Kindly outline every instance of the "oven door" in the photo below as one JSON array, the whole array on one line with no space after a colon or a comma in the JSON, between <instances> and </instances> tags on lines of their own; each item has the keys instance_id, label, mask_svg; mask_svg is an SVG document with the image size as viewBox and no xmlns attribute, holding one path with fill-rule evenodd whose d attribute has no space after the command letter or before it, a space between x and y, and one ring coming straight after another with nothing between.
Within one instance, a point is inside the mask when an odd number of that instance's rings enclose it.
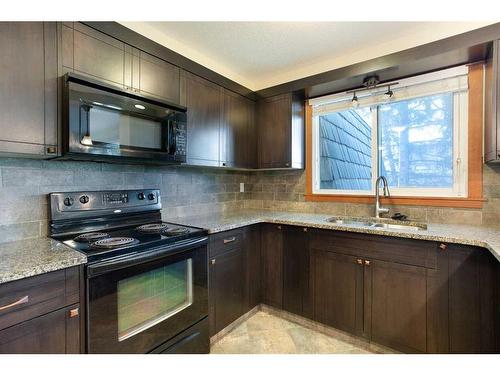
<instances>
[{"instance_id":1,"label":"oven door","mask_svg":"<svg viewBox=\"0 0 500 375\"><path fill-rule=\"evenodd\" d=\"M207 256L206 237L187 240L180 246L160 248L94 264L87 266L87 349L89 353L147 353L204 318L208 315Z\"/></svg>"}]
</instances>

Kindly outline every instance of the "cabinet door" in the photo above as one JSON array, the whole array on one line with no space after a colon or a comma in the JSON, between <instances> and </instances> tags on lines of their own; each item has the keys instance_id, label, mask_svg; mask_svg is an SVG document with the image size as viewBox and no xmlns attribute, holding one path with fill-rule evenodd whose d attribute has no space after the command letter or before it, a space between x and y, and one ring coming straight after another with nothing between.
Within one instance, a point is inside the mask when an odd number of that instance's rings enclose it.
<instances>
[{"instance_id":1,"label":"cabinet door","mask_svg":"<svg viewBox=\"0 0 500 375\"><path fill-rule=\"evenodd\" d=\"M125 85L125 43L99 32L78 22L71 23L62 25L62 58L63 66L68 70L73 71L96 78L121 87Z\"/></svg>"},{"instance_id":2,"label":"cabinet door","mask_svg":"<svg viewBox=\"0 0 500 375\"><path fill-rule=\"evenodd\" d=\"M246 255L247 279L247 307L246 311L250 310L261 303L261 246L260 241L261 231L259 225L255 225L246 229L244 233L244 244Z\"/></svg>"},{"instance_id":3,"label":"cabinet door","mask_svg":"<svg viewBox=\"0 0 500 375\"><path fill-rule=\"evenodd\" d=\"M261 270L262 284L263 302L271 306L281 309L283 305L283 244L282 225L265 224L262 228L261 241L261 258L262 266Z\"/></svg>"},{"instance_id":4,"label":"cabinet door","mask_svg":"<svg viewBox=\"0 0 500 375\"><path fill-rule=\"evenodd\" d=\"M313 305L313 315L315 320L342 330L359 335L363 334L363 272L362 259L315 248L311 250L311 285Z\"/></svg>"},{"instance_id":5,"label":"cabinet door","mask_svg":"<svg viewBox=\"0 0 500 375\"><path fill-rule=\"evenodd\" d=\"M222 87L187 72L183 72L182 82L185 98L182 102L188 108L187 115L187 163L193 165L219 166L219 134L222 118L222 110L223 104L222 91Z\"/></svg>"},{"instance_id":6,"label":"cabinet door","mask_svg":"<svg viewBox=\"0 0 500 375\"><path fill-rule=\"evenodd\" d=\"M57 73L56 24L47 22L1 22L0 27L0 47L2 54L0 68L0 131L0 152L27 154L32 154L41 157L45 156L47 152L45 145L57 146ZM51 150L49 154L55 154L55 150Z\"/></svg>"},{"instance_id":7,"label":"cabinet door","mask_svg":"<svg viewBox=\"0 0 500 375\"><path fill-rule=\"evenodd\" d=\"M235 93L224 89L224 115L220 135L220 156L221 166L241 168L246 168L251 167L250 154L252 147L251 137L253 128L252 125L252 118L253 102Z\"/></svg>"},{"instance_id":8,"label":"cabinet door","mask_svg":"<svg viewBox=\"0 0 500 375\"><path fill-rule=\"evenodd\" d=\"M80 353L80 321L78 312L79 306L73 305L24 322L4 330L0 331L0 353L19 354L51 354Z\"/></svg>"},{"instance_id":9,"label":"cabinet door","mask_svg":"<svg viewBox=\"0 0 500 375\"><path fill-rule=\"evenodd\" d=\"M449 339L451 353L482 353L495 352L495 326L500 318L495 311L495 268L497 260L490 255L486 250L471 247L455 245L448 245L447 253L449 261Z\"/></svg>"},{"instance_id":10,"label":"cabinet door","mask_svg":"<svg viewBox=\"0 0 500 375\"><path fill-rule=\"evenodd\" d=\"M215 316L215 327L211 327L211 335L215 334L245 313L244 312L246 303L245 292L245 255L242 248L236 248L211 259L211 298L213 299Z\"/></svg>"},{"instance_id":11,"label":"cabinet door","mask_svg":"<svg viewBox=\"0 0 500 375\"><path fill-rule=\"evenodd\" d=\"M365 260L365 283L364 287L365 293L365 329L370 332L372 340L406 352L426 352L427 348L427 269L420 267L381 261Z\"/></svg>"},{"instance_id":12,"label":"cabinet door","mask_svg":"<svg viewBox=\"0 0 500 375\"><path fill-rule=\"evenodd\" d=\"M283 228L283 309L296 314L304 316L311 316L309 296L309 260L308 237L307 228L297 227L287 227Z\"/></svg>"},{"instance_id":13,"label":"cabinet door","mask_svg":"<svg viewBox=\"0 0 500 375\"><path fill-rule=\"evenodd\" d=\"M158 98L175 104L179 104L180 74L179 68L160 59L141 51L139 63L140 64L139 87L140 91Z\"/></svg>"},{"instance_id":14,"label":"cabinet door","mask_svg":"<svg viewBox=\"0 0 500 375\"><path fill-rule=\"evenodd\" d=\"M258 114L259 164L259 168L285 168L291 166L291 94L286 94L270 98L267 98L258 103Z\"/></svg>"}]
</instances>

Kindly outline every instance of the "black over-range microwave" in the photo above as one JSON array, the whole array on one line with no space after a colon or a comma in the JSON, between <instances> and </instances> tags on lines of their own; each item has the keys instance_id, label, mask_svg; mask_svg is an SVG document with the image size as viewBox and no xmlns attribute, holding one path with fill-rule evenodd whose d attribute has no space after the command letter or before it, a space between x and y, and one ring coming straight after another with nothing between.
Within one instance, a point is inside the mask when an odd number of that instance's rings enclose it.
<instances>
[{"instance_id":1,"label":"black over-range microwave","mask_svg":"<svg viewBox=\"0 0 500 375\"><path fill-rule=\"evenodd\" d=\"M64 77L63 106L62 159L95 160L123 162L180 163L186 162L186 108L135 94L70 73Z\"/></svg>"}]
</instances>

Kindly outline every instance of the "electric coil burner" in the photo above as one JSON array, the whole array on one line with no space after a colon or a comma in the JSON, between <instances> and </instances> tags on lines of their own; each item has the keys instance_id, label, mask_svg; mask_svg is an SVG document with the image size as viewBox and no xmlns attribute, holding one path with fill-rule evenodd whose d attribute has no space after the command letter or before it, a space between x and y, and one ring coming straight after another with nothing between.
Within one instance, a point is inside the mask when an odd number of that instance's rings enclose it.
<instances>
[{"instance_id":1,"label":"electric coil burner","mask_svg":"<svg viewBox=\"0 0 500 375\"><path fill-rule=\"evenodd\" d=\"M209 353L207 230L161 221L161 206L160 191L156 189L139 190L54 193L49 195L51 213L50 228L51 237L86 255L85 275L86 311L86 352L91 353L177 353Z\"/></svg>"},{"instance_id":2,"label":"electric coil burner","mask_svg":"<svg viewBox=\"0 0 500 375\"><path fill-rule=\"evenodd\" d=\"M142 225L136 228L137 231L145 233L159 233L169 228L167 224L165 223L157 223L153 224L148 224Z\"/></svg>"},{"instance_id":3,"label":"electric coil burner","mask_svg":"<svg viewBox=\"0 0 500 375\"><path fill-rule=\"evenodd\" d=\"M81 234L74 238L74 241L79 242L81 242L88 243L110 237L108 233L94 232L90 232L92 233L87 233Z\"/></svg>"},{"instance_id":4,"label":"electric coil burner","mask_svg":"<svg viewBox=\"0 0 500 375\"><path fill-rule=\"evenodd\" d=\"M111 237L93 242L92 242L90 246L91 248L104 249L111 249L128 245L135 243L136 243L140 242L134 238L126 237Z\"/></svg>"}]
</instances>

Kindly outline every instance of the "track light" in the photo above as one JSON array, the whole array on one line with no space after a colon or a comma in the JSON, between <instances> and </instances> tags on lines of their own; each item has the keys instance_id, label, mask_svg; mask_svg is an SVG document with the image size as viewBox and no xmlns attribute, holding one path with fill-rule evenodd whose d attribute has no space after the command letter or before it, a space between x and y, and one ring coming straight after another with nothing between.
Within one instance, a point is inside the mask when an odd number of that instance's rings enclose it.
<instances>
[{"instance_id":1,"label":"track light","mask_svg":"<svg viewBox=\"0 0 500 375\"><path fill-rule=\"evenodd\" d=\"M352 105L355 109L356 108L359 106L359 102L357 96L356 97L356 92L354 92L353 97L351 101L352 101Z\"/></svg>"},{"instance_id":2,"label":"track light","mask_svg":"<svg viewBox=\"0 0 500 375\"><path fill-rule=\"evenodd\" d=\"M392 99L394 95L393 91L391 89L389 85L388 88L387 92L384 93L385 99L388 101Z\"/></svg>"}]
</instances>

